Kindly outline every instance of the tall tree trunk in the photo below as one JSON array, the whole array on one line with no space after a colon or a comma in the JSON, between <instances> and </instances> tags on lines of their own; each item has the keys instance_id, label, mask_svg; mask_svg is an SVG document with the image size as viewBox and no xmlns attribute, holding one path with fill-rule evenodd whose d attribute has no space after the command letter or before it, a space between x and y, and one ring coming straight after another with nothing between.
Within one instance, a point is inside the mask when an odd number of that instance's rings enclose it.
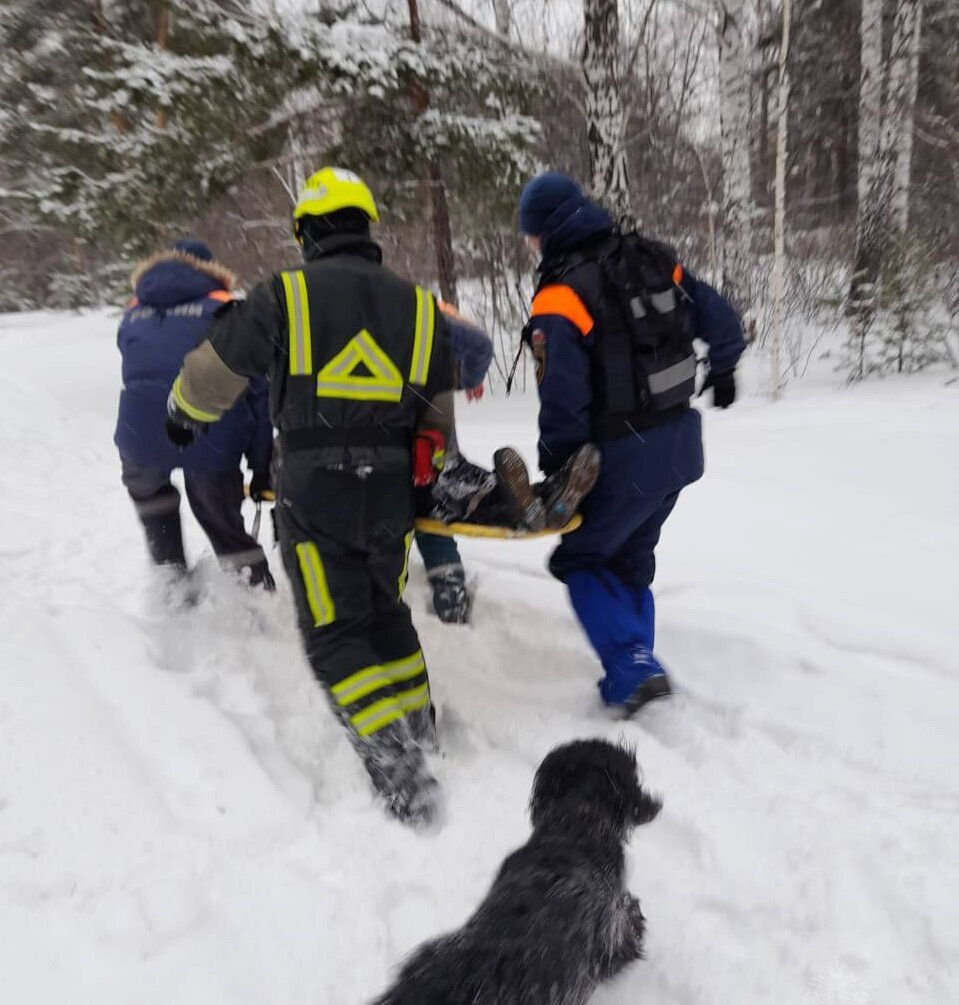
<instances>
[{"instance_id":1,"label":"tall tree trunk","mask_svg":"<svg viewBox=\"0 0 959 1005\"><path fill-rule=\"evenodd\" d=\"M171 14L168 6L164 3L158 10L156 16L156 44L159 51L164 52L167 48ZM163 130L167 127L169 118L168 110L162 106L157 109L155 116L155 123L158 129Z\"/></svg>"},{"instance_id":2,"label":"tall tree trunk","mask_svg":"<svg viewBox=\"0 0 959 1005\"><path fill-rule=\"evenodd\" d=\"M110 34L110 25L103 7L103 0L94 0L91 11L95 33L104 38L108 38ZM130 129L130 124L126 115L117 109L110 111L110 122L115 132L119 135L126 135ZM112 60L108 53L104 53L102 69L109 71L112 67Z\"/></svg>"},{"instance_id":3,"label":"tall tree trunk","mask_svg":"<svg viewBox=\"0 0 959 1005\"><path fill-rule=\"evenodd\" d=\"M785 319L785 231L786 167L788 151L788 123L790 80L788 67L791 26L791 0L783 0L783 26L779 57L777 146L776 151L774 235L774 262L772 278L773 313L773 326L771 359L772 373L772 396L774 400L779 398L781 391L782 375L781 352Z\"/></svg>"},{"instance_id":4,"label":"tall tree trunk","mask_svg":"<svg viewBox=\"0 0 959 1005\"><path fill-rule=\"evenodd\" d=\"M894 23L887 103L884 126L888 125L888 137L886 142L892 177L890 204L891 224L894 232L902 238L908 230L910 189L915 110L917 96L922 14L922 0L901 0Z\"/></svg>"},{"instance_id":5,"label":"tall tree trunk","mask_svg":"<svg viewBox=\"0 0 959 1005\"><path fill-rule=\"evenodd\" d=\"M916 99L922 0L897 0L888 61L888 76L883 103L882 0L863 0L861 33L862 37L860 82L859 169L856 254L849 298L857 356L853 377L862 378L865 374L866 338L878 307L880 282L886 250L899 238L898 253L905 252L901 242L907 230L914 112Z\"/></svg>"},{"instance_id":6,"label":"tall tree trunk","mask_svg":"<svg viewBox=\"0 0 959 1005\"><path fill-rule=\"evenodd\" d=\"M426 163L426 179L431 205L431 216L438 277L442 298L449 303L456 305L458 301L457 285L447 193L440 163L436 157L428 157ZM422 33L419 13L418 0L408 0L411 38L418 45L422 43ZM417 79L413 84L412 95L418 114L423 115L429 109L430 99L427 88Z\"/></svg>"},{"instance_id":7,"label":"tall tree trunk","mask_svg":"<svg viewBox=\"0 0 959 1005\"><path fill-rule=\"evenodd\" d=\"M922 0L898 0L893 25L881 138L882 199L887 208L885 215L886 230L882 247L890 250L890 263L884 270L890 282L890 299L894 317L892 338L897 370L902 373L913 328L911 298L906 292L911 286L912 255L907 236L912 145L917 83Z\"/></svg>"},{"instance_id":8,"label":"tall tree trunk","mask_svg":"<svg viewBox=\"0 0 959 1005\"><path fill-rule=\"evenodd\" d=\"M764 65L760 78L760 114L758 168L760 177L758 184L753 188L756 195L753 199L763 206L768 205L770 175L769 166L769 132L770 74Z\"/></svg>"},{"instance_id":9,"label":"tall tree trunk","mask_svg":"<svg viewBox=\"0 0 959 1005\"><path fill-rule=\"evenodd\" d=\"M617 220L628 228L634 225L630 196L625 143L625 112L622 97L618 0L584 0L585 35L581 66L586 85L586 117L592 193L606 203Z\"/></svg>"},{"instance_id":10,"label":"tall tree trunk","mask_svg":"<svg viewBox=\"0 0 959 1005\"><path fill-rule=\"evenodd\" d=\"M849 310L853 323L857 357L852 376L859 379L864 375L865 355L865 339L875 314L882 255L882 242L885 229L885 206L883 197L881 144L882 132L883 46L882 0L862 0L858 148L857 218L855 259L849 298Z\"/></svg>"},{"instance_id":11,"label":"tall tree trunk","mask_svg":"<svg viewBox=\"0 0 959 1005\"><path fill-rule=\"evenodd\" d=\"M745 313L750 306L749 279L754 208L752 193L750 153L750 85L751 43L746 21L746 0L727 0L721 6L719 30L720 80L720 116L723 163L723 224L721 289L739 310Z\"/></svg>"},{"instance_id":12,"label":"tall tree trunk","mask_svg":"<svg viewBox=\"0 0 959 1005\"><path fill-rule=\"evenodd\" d=\"M492 0L493 6L496 33L503 38L508 40L511 34L512 18L511 0Z\"/></svg>"}]
</instances>

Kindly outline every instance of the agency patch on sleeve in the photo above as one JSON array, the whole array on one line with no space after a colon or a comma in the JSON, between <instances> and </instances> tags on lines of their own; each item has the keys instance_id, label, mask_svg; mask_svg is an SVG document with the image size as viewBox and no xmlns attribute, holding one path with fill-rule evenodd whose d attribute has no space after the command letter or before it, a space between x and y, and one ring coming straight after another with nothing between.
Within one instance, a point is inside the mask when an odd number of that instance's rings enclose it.
<instances>
[{"instance_id":1,"label":"agency patch on sleeve","mask_svg":"<svg viewBox=\"0 0 959 1005\"><path fill-rule=\"evenodd\" d=\"M535 329L530 338L530 344L535 363L537 384L542 384L545 378L547 361L547 340L546 333L541 329Z\"/></svg>"}]
</instances>

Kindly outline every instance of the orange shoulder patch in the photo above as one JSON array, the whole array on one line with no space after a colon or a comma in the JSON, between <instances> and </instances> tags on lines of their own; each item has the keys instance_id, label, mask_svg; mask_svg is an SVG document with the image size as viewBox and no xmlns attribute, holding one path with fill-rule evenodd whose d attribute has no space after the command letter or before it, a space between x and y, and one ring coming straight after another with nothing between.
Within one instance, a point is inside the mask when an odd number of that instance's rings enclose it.
<instances>
[{"instance_id":1,"label":"orange shoulder patch","mask_svg":"<svg viewBox=\"0 0 959 1005\"><path fill-rule=\"evenodd\" d=\"M534 298L531 313L533 317L540 315L559 315L576 326L583 336L589 335L596 323L577 293L568 286L556 284L547 286L540 290Z\"/></svg>"},{"instance_id":2,"label":"orange shoulder patch","mask_svg":"<svg viewBox=\"0 0 959 1005\"><path fill-rule=\"evenodd\" d=\"M225 303L232 302L235 298L233 294L225 290L219 289L211 292L207 295L209 299L213 299Z\"/></svg>"}]
</instances>

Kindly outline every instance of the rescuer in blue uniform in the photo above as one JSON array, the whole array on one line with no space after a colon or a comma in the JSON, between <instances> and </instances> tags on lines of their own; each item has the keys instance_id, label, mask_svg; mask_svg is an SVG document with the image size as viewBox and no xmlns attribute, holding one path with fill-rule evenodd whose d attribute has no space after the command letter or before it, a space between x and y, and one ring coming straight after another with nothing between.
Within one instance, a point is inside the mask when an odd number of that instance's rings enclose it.
<instances>
[{"instance_id":1,"label":"rescuer in blue uniform","mask_svg":"<svg viewBox=\"0 0 959 1005\"><path fill-rule=\"evenodd\" d=\"M583 527L565 537L550 559L550 571L566 584L576 613L605 670L599 689L605 703L630 715L649 700L671 693L664 667L654 655L654 554L661 530L683 488L704 474L700 412L690 406L696 371L693 337L708 344L709 372L703 388L712 388L714 407L727 408L736 399L735 368L745 346L740 321L730 304L712 288L683 268L669 247L636 235L621 235L607 212L585 197L579 186L563 174L549 173L536 177L524 188L519 207L520 228L540 255L539 281L524 339L536 359L540 403L539 465L548 477L558 471L573 451L589 441L598 444L603 459L598 483L581 507Z\"/></svg>"}]
</instances>

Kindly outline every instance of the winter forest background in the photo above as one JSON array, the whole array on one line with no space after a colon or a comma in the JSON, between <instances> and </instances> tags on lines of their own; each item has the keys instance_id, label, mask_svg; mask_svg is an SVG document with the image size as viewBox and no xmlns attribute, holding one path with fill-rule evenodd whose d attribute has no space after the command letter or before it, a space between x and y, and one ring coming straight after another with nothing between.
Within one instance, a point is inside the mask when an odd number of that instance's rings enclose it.
<instances>
[{"instance_id":1,"label":"winter forest background","mask_svg":"<svg viewBox=\"0 0 959 1005\"><path fill-rule=\"evenodd\" d=\"M7 450L0 472L0 992L16 1005L357 1005L382 992L399 962L422 941L460 926L481 900L505 856L529 837L529 788L540 760L557 743L593 736L628 740L665 809L629 846L630 884L649 920L647 958L595 996L590 1005L944 1005L959 1002L959 752L956 608L959 581L959 0L169 0L0 0L0 422ZM538 395L501 391L529 303L532 261L516 227L516 199L525 180L542 167L571 171L618 215L675 244L690 267L725 290L743 312L752 344L737 370L737 405L721 411L701 397L708 475L683 493L656 551L657 642L677 692L628 723L607 719L594 689L599 667L559 584L545 570L555 540L459 540L475 603L470 627L440 623L423 566L414 556L406 594L429 665L444 754L432 759L448 813L437 833L412 832L384 814L304 658L287 577L267 596L218 568L198 524L185 520L186 549L204 590L197 607L172 610L159 601L113 443L121 375L115 337L133 261L186 232L206 240L246 286L300 256L290 230L291 197L306 174L328 162L361 171L380 201L387 263L476 313L497 341L490 395L457 408L457 442L481 465L506 443L536 458Z\"/></svg>"},{"instance_id":2,"label":"winter forest background","mask_svg":"<svg viewBox=\"0 0 959 1005\"><path fill-rule=\"evenodd\" d=\"M760 348L769 351L773 392L828 348L843 379L959 361L959 4L951 0L359 0L1 0L0 5L0 311L121 303L131 261L186 230L207 239L247 285L296 256L289 225L290 198L306 174L325 162L351 167L366 176L381 200L388 259L400 272L432 282L454 302L461 286L500 342L493 383L500 382L527 304L530 261L515 231L515 201L524 180L544 165L582 178L619 215L676 244L688 261L735 300Z\"/></svg>"}]
</instances>

